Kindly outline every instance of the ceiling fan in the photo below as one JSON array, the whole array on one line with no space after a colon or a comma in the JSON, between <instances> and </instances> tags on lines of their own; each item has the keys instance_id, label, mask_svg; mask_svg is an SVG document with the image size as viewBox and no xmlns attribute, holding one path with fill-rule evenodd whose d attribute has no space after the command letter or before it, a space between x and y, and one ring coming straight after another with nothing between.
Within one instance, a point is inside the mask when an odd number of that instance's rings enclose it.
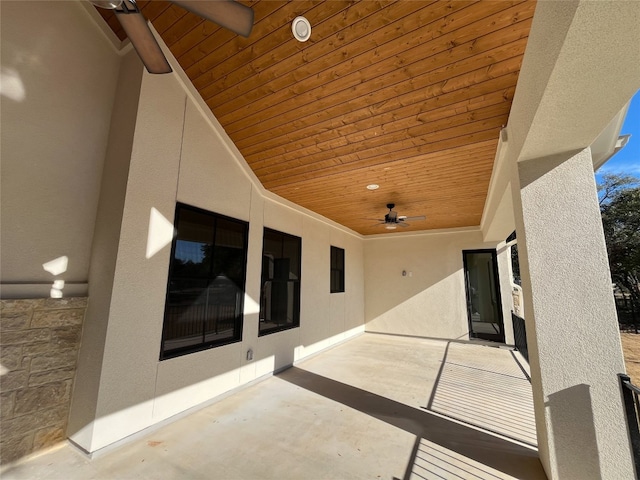
<instances>
[{"instance_id":1,"label":"ceiling fan","mask_svg":"<svg viewBox=\"0 0 640 480\"><path fill-rule=\"evenodd\" d=\"M169 73L173 71L150 29L135 0L88 0L94 5L102 8L114 10L116 16L148 71L153 74ZM219 25L245 37L249 36L253 25L254 13L252 9L233 0L214 0L210 1L194 0L168 0L173 3L203 18Z\"/></svg>"},{"instance_id":2,"label":"ceiling fan","mask_svg":"<svg viewBox=\"0 0 640 480\"><path fill-rule=\"evenodd\" d=\"M390 203L385 206L389 209L389 212L385 215L384 219L375 219L380 223L377 225L385 225L385 228L391 230L395 229L399 226L404 227L408 227L409 225L406 221L418 221L427 219L425 216L414 216L410 217L402 215L398 215L393 209L396 205L394 203Z\"/></svg>"}]
</instances>

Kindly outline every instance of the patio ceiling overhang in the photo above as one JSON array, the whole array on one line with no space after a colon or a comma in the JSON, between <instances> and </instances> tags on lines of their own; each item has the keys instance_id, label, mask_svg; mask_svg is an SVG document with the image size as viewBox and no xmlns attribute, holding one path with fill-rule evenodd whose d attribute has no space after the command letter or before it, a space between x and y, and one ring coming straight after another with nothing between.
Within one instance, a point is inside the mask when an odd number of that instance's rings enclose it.
<instances>
[{"instance_id":1,"label":"patio ceiling overhang","mask_svg":"<svg viewBox=\"0 0 640 480\"><path fill-rule=\"evenodd\" d=\"M426 216L426 220L412 222L409 226L392 232L480 226L501 131L507 122L535 8L535 1L468 2L464 1L371 1L292 2L264 1L242 1L255 11L253 33L247 39L204 20L167 1L141 1L137 3L264 187L278 195L364 235L391 232L375 222L387 213L386 203L395 203L398 215ZM301 44L291 34L291 20L302 14L312 23L311 39ZM111 11L98 10L121 41L126 36ZM379 184L378 190L367 190L369 184Z\"/></svg>"}]
</instances>

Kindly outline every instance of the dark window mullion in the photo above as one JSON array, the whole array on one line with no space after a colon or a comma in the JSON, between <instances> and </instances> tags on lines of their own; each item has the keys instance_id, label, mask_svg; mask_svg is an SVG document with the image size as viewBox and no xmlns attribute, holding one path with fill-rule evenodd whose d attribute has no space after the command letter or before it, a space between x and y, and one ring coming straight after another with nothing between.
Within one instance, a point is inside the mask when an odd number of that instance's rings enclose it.
<instances>
[{"instance_id":1,"label":"dark window mullion","mask_svg":"<svg viewBox=\"0 0 640 480\"><path fill-rule=\"evenodd\" d=\"M213 222L213 236L211 250L211 264L209 274L209 281L212 282L215 278L215 268L216 258L217 252L216 245L218 226L218 219L214 217Z\"/></svg>"},{"instance_id":2,"label":"dark window mullion","mask_svg":"<svg viewBox=\"0 0 640 480\"><path fill-rule=\"evenodd\" d=\"M209 293L208 280L207 280L205 285L206 297L205 296L204 312L202 324L202 339L201 343L205 344L206 338L206 320L208 309L208 301Z\"/></svg>"},{"instance_id":3,"label":"dark window mullion","mask_svg":"<svg viewBox=\"0 0 640 480\"><path fill-rule=\"evenodd\" d=\"M280 237L281 251L280 259L284 258L284 249L285 241L284 236L281 235Z\"/></svg>"},{"instance_id":4,"label":"dark window mullion","mask_svg":"<svg viewBox=\"0 0 640 480\"><path fill-rule=\"evenodd\" d=\"M216 248L216 242L218 223L217 217L213 217L213 236L211 244L211 261L209 273L209 277L207 283L207 295L205 309L205 314L203 320L203 340L207 339L206 338L206 326L208 322L209 308L209 302L210 284L214 281L215 277L215 270ZM215 321L215 330L217 333L217 324L218 320L216 316Z\"/></svg>"}]
</instances>

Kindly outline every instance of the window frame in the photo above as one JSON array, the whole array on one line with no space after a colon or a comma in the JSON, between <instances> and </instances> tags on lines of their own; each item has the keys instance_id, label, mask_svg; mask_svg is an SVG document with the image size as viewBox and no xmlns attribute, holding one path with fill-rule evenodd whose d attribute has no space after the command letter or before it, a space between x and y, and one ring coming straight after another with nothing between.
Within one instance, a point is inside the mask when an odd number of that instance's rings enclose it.
<instances>
[{"instance_id":1,"label":"window frame","mask_svg":"<svg viewBox=\"0 0 640 480\"><path fill-rule=\"evenodd\" d=\"M248 256L249 223L245 221L183 203L177 202L175 207L173 236L170 255L164 306L162 331L159 360L162 361L222 346L241 342L243 337L244 311L244 299L246 295L247 264ZM180 212L186 210L211 217L214 226L212 244L214 248L218 229L217 224L218 219L242 225L243 229L243 270L241 292L238 308L239 313L234 320L233 336L199 343L169 350L165 350L165 336L169 327L167 320L167 313L169 305L171 283L174 278L175 256L177 244ZM207 277L202 277L208 284L214 279ZM176 278L196 278L194 277L175 277ZM207 320L203 318L203 322Z\"/></svg>"},{"instance_id":2,"label":"window frame","mask_svg":"<svg viewBox=\"0 0 640 480\"><path fill-rule=\"evenodd\" d=\"M300 327L301 298L302 256L302 238L291 234L270 228L265 226L263 229L263 243L261 260L262 266L260 280L260 308L258 318L259 323L258 328L258 337L260 337ZM272 234L278 234L281 238L281 252L284 252L284 240L288 238L297 241L298 245L298 262L297 269L299 273L297 280L294 280L294 284L297 291L294 293L294 303L297 309L294 316L295 320L293 323L262 329L263 307L264 284L265 286L264 276L265 240L265 236L268 232ZM295 297L297 292L297 301ZM278 257L281 258L289 258L287 257Z\"/></svg>"},{"instance_id":3,"label":"window frame","mask_svg":"<svg viewBox=\"0 0 640 480\"><path fill-rule=\"evenodd\" d=\"M330 293L345 293L345 265L346 261L345 256L345 249L331 245L330 256ZM339 272L338 279L339 277L339 285L334 286L334 272ZM334 258L334 252L336 253L341 252L340 256ZM334 263L340 264L335 267Z\"/></svg>"}]
</instances>

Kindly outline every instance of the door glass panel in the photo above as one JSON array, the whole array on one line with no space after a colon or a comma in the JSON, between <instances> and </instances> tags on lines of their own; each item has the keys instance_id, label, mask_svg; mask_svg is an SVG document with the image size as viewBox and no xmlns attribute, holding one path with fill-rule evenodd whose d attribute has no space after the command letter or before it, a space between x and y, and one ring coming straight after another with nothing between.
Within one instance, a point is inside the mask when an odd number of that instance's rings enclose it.
<instances>
[{"instance_id":1,"label":"door glass panel","mask_svg":"<svg viewBox=\"0 0 640 480\"><path fill-rule=\"evenodd\" d=\"M475 337L504 342L503 327L498 288L498 280L496 276L495 253L490 251L488 252L464 252L465 257L467 288L467 300L471 334Z\"/></svg>"}]
</instances>

